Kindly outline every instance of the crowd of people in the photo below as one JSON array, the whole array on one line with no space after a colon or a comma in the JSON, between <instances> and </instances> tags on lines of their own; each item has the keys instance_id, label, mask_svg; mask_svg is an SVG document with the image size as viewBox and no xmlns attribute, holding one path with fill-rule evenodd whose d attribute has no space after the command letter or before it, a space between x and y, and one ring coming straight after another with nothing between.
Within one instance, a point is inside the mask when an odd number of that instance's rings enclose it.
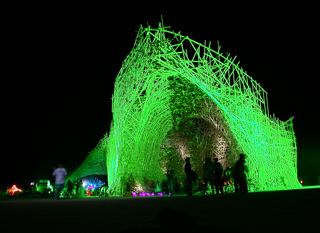
<instances>
[{"instance_id":1,"label":"crowd of people","mask_svg":"<svg viewBox=\"0 0 320 233\"><path fill-rule=\"evenodd\" d=\"M84 190L82 185L82 181L83 180L79 179L74 183L69 179L66 183L65 180L66 176L67 178L67 173L65 168L63 168L62 164L58 164L58 168L54 168L52 175L53 178L51 182L53 185L53 195L54 199L58 199L62 196L66 198L69 198L80 197L84 195ZM88 189L87 192L88 195L91 191L90 196L92 192L92 191ZM63 193L62 195L62 191L64 191Z\"/></svg>"},{"instance_id":2,"label":"crowd of people","mask_svg":"<svg viewBox=\"0 0 320 233\"><path fill-rule=\"evenodd\" d=\"M123 182L126 182L126 187L123 191L123 196L130 196L134 193L140 192L145 193L156 193L161 192L168 195L185 194L189 196L197 195L201 194L206 195L210 194L239 193L248 193L247 180L247 167L245 163L245 154L240 154L239 159L232 168L227 166L225 170L217 157L212 161L209 157L205 158L205 161L203 165L202 177L198 175L192 165L190 156L186 158L184 168L185 176L181 177L180 173L171 169L167 171L166 179L161 182L144 179L142 182L136 182L131 173L128 180L123 179ZM140 186L140 191L136 188ZM207 188L210 184L211 189Z\"/></svg>"},{"instance_id":3,"label":"crowd of people","mask_svg":"<svg viewBox=\"0 0 320 233\"><path fill-rule=\"evenodd\" d=\"M186 157L184 169L185 175L185 180L178 179L174 170L168 170L166 179L162 182L156 181L144 181L144 185L148 192L162 192L170 195L181 194L186 194L190 196L201 193L204 195L213 194L224 194L225 192L248 193L247 176L248 169L245 163L245 155L240 153L240 157L233 167L227 167L224 169L218 158L214 158L214 162L207 156L203 165L202 177L198 176L193 168L190 157ZM54 167L51 176L51 183L53 187L53 195L45 192L46 196L53 196L54 199L65 198L71 198L87 196L91 196L95 192L94 196L107 196L106 187L103 189L96 189L92 190L89 186L86 190L82 187L83 182L79 179L72 183L70 179L66 182L67 172L63 165L59 163L58 168ZM127 183L126 193L130 196L134 190L135 184L133 177L131 177ZM5 193L0 193L2 197Z\"/></svg>"},{"instance_id":4,"label":"crowd of people","mask_svg":"<svg viewBox=\"0 0 320 233\"><path fill-rule=\"evenodd\" d=\"M235 193L248 193L247 179L247 175L248 169L245 163L245 154L240 154L239 160L235 163L233 167L227 167L224 171L222 164L218 160L218 158L214 158L214 163L208 156L205 160L203 167L203 183L204 187L200 188L204 196L206 194L208 187L209 183L211 187L211 194L214 195L214 193L219 194L224 194L224 186L228 187L233 185ZM195 171L193 171L189 156L185 161L186 184L188 186L187 191L187 196L192 196L194 192L194 186L199 179L198 178Z\"/></svg>"},{"instance_id":5,"label":"crowd of people","mask_svg":"<svg viewBox=\"0 0 320 233\"><path fill-rule=\"evenodd\" d=\"M239 160L234 165L233 167L228 167L224 169L218 158L214 158L214 162L207 156L203 165L203 177L198 177L192 166L190 157L186 158L184 169L186 176L185 182L179 181L175 175L175 170L168 170L167 175L167 179L161 183L158 181L144 181L147 191L158 192L163 192L170 195L186 193L189 197L200 191L204 195L210 193L208 186L209 184L211 188L211 194L224 194L228 187L232 187L234 193L248 193L247 178L247 174L248 170L245 161L245 155L240 153ZM60 163L59 168L56 168L52 174L54 178L54 198L58 200L64 186L67 173ZM82 185L82 181L77 181L74 185L69 179L65 186L64 197L76 197L83 196L83 192L81 195ZM131 196L135 182L132 176L127 183L126 193ZM91 190L87 189L86 194L87 196L91 195Z\"/></svg>"}]
</instances>

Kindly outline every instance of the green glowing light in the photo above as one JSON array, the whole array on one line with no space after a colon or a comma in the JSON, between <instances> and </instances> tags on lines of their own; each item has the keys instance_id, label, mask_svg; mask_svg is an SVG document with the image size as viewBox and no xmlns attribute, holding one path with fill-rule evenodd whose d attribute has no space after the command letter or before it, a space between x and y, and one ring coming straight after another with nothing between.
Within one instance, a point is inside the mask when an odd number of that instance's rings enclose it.
<instances>
[{"instance_id":1,"label":"green glowing light","mask_svg":"<svg viewBox=\"0 0 320 233\"><path fill-rule=\"evenodd\" d=\"M158 29L140 27L132 50L125 60L116 78L112 100L113 121L111 125L110 134L103 139L78 171L78 176L83 173L94 173L91 169L99 167L102 161L106 159L109 187L108 192L115 195L123 194L131 176L140 185L146 180L164 180L168 169L174 169L181 180L185 176L183 170L184 158L190 156L194 168L198 174L202 175L202 165L206 156L219 158L224 167L231 166L236 162L240 153L247 154L248 178L256 191L261 191L298 188L302 187L297 178L297 155L296 140L291 117L286 123L269 114L266 91L235 63L235 59L220 53L220 48L215 51L205 44L201 44L177 33L168 30L160 24Z\"/></svg>"}]
</instances>

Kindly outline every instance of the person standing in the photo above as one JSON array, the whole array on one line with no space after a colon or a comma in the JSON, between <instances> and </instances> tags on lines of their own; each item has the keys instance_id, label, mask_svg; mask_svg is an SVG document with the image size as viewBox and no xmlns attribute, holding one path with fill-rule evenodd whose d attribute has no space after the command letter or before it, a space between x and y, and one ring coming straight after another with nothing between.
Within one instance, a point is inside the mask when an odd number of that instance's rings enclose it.
<instances>
[{"instance_id":1,"label":"person standing","mask_svg":"<svg viewBox=\"0 0 320 233\"><path fill-rule=\"evenodd\" d=\"M187 179L187 187L188 185L187 194L188 196L192 196L193 184L193 182L195 174L191 167L190 158L191 157L189 157L185 159L185 171Z\"/></svg>"},{"instance_id":2,"label":"person standing","mask_svg":"<svg viewBox=\"0 0 320 233\"><path fill-rule=\"evenodd\" d=\"M245 156L244 154L240 154L240 158L239 159L235 164L234 166L235 170L235 192L238 193L248 193L247 182L246 174L248 169L247 170L247 166L245 164Z\"/></svg>"},{"instance_id":3,"label":"person standing","mask_svg":"<svg viewBox=\"0 0 320 233\"><path fill-rule=\"evenodd\" d=\"M221 195L222 193L223 195L223 179L222 181L223 167L222 165L219 161L218 163L218 158L215 158L214 161L215 163L214 164L215 170L214 168L215 172L215 182L216 194L219 194L219 190Z\"/></svg>"},{"instance_id":4,"label":"person standing","mask_svg":"<svg viewBox=\"0 0 320 233\"><path fill-rule=\"evenodd\" d=\"M55 199L59 199L60 193L64 187L65 179L66 175L67 177L67 173L65 169L66 168L63 168L62 164L59 164L57 169L52 173L52 176L55 176L55 190L54 197Z\"/></svg>"},{"instance_id":5,"label":"person standing","mask_svg":"<svg viewBox=\"0 0 320 233\"><path fill-rule=\"evenodd\" d=\"M67 183L67 195L69 198L72 197L73 193L73 190L74 186L70 179L69 179Z\"/></svg>"},{"instance_id":6,"label":"person standing","mask_svg":"<svg viewBox=\"0 0 320 233\"><path fill-rule=\"evenodd\" d=\"M78 197L82 197L83 188L82 184L82 180L81 179L77 181L76 188L76 196Z\"/></svg>"},{"instance_id":7,"label":"person standing","mask_svg":"<svg viewBox=\"0 0 320 233\"><path fill-rule=\"evenodd\" d=\"M212 191L212 196L214 193L214 184L213 186L214 180L214 174L215 168L213 163L209 157L206 157L205 162L203 166L203 170L204 174L203 176L204 184L203 194L204 196L207 188L208 183L210 182Z\"/></svg>"}]
</instances>

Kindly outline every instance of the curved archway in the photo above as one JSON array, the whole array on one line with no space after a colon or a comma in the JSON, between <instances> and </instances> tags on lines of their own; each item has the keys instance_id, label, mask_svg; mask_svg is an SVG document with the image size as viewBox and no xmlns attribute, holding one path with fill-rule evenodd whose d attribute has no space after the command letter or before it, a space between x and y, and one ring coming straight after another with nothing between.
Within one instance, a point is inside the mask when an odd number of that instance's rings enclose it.
<instances>
[{"instance_id":1,"label":"curved archway","mask_svg":"<svg viewBox=\"0 0 320 233\"><path fill-rule=\"evenodd\" d=\"M109 184L109 194L121 194L130 177L142 182L145 178L149 179L160 180L165 178L166 154L175 153L167 149L169 144L175 144L182 156L186 156L187 147L192 147L183 138L176 136L180 126L189 122L193 124L207 124L214 135L214 144L225 151L213 153L232 164L241 151L247 155L248 176L259 190L269 190L301 187L297 178L297 156L296 141L292 125L292 118L285 122L270 116L268 111L267 94L263 88L236 64L232 58L212 49L178 33L169 31L160 24L158 29L140 27L134 47L123 63L116 80L112 100L113 123L106 144L106 160ZM201 136L196 133L196 138Z\"/></svg>"}]
</instances>

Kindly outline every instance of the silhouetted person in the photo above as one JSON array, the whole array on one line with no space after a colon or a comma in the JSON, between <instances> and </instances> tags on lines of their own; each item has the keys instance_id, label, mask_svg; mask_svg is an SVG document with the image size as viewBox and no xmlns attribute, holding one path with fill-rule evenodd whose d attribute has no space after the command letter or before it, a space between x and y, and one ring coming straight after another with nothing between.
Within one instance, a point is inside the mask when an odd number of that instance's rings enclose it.
<instances>
[{"instance_id":1,"label":"silhouetted person","mask_svg":"<svg viewBox=\"0 0 320 233\"><path fill-rule=\"evenodd\" d=\"M190 161L190 157L189 157L185 159L185 171L187 179L187 187L188 185L187 194L188 196L192 196L193 184L194 177L195 175L193 171L192 170Z\"/></svg>"},{"instance_id":2,"label":"silhouetted person","mask_svg":"<svg viewBox=\"0 0 320 233\"><path fill-rule=\"evenodd\" d=\"M67 172L66 172L65 168L63 168L62 164L57 165L59 166L52 174L54 177L55 175L55 190L54 197L55 199L59 199L60 193L63 189L65 181L65 177L67 176Z\"/></svg>"},{"instance_id":3,"label":"silhouetted person","mask_svg":"<svg viewBox=\"0 0 320 233\"><path fill-rule=\"evenodd\" d=\"M127 192L130 196L134 190L135 185L135 181L133 176L132 173L131 173L128 179L127 184Z\"/></svg>"},{"instance_id":4,"label":"silhouetted person","mask_svg":"<svg viewBox=\"0 0 320 233\"><path fill-rule=\"evenodd\" d=\"M69 179L67 183L67 196L70 197L72 193L73 188L74 186L70 179Z\"/></svg>"},{"instance_id":5,"label":"silhouetted person","mask_svg":"<svg viewBox=\"0 0 320 233\"><path fill-rule=\"evenodd\" d=\"M221 195L222 193L223 195L223 179L222 181L223 167L222 165L219 161L218 163L218 158L216 158L214 159L215 175L215 182L216 194L219 194L219 190Z\"/></svg>"},{"instance_id":6,"label":"silhouetted person","mask_svg":"<svg viewBox=\"0 0 320 233\"><path fill-rule=\"evenodd\" d=\"M79 180L76 185L76 196L80 196L81 189L83 188L82 184L82 180Z\"/></svg>"},{"instance_id":7,"label":"silhouetted person","mask_svg":"<svg viewBox=\"0 0 320 233\"><path fill-rule=\"evenodd\" d=\"M247 168L245 164L245 156L244 154L240 154L240 159L236 162L234 166L235 170L234 172L235 186L235 192L238 193L246 193L248 192L247 185L247 177L246 179Z\"/></svg>"},{"instance_id":8,"label":"silhouetted person","mask_svg":"<svg viewBox=\"0 0 320 233\"><path fill-rule=\"evenodd\" d=\"M214 174L215 168L214 164L209 157L206 157L205 162L203 166L203 170L204 174L203 179L205 184L204 185L203 194L204 196L207 188L207 186L210 181L212 192L212 196L214 193Z\"/></svg>"}]
</instances>

